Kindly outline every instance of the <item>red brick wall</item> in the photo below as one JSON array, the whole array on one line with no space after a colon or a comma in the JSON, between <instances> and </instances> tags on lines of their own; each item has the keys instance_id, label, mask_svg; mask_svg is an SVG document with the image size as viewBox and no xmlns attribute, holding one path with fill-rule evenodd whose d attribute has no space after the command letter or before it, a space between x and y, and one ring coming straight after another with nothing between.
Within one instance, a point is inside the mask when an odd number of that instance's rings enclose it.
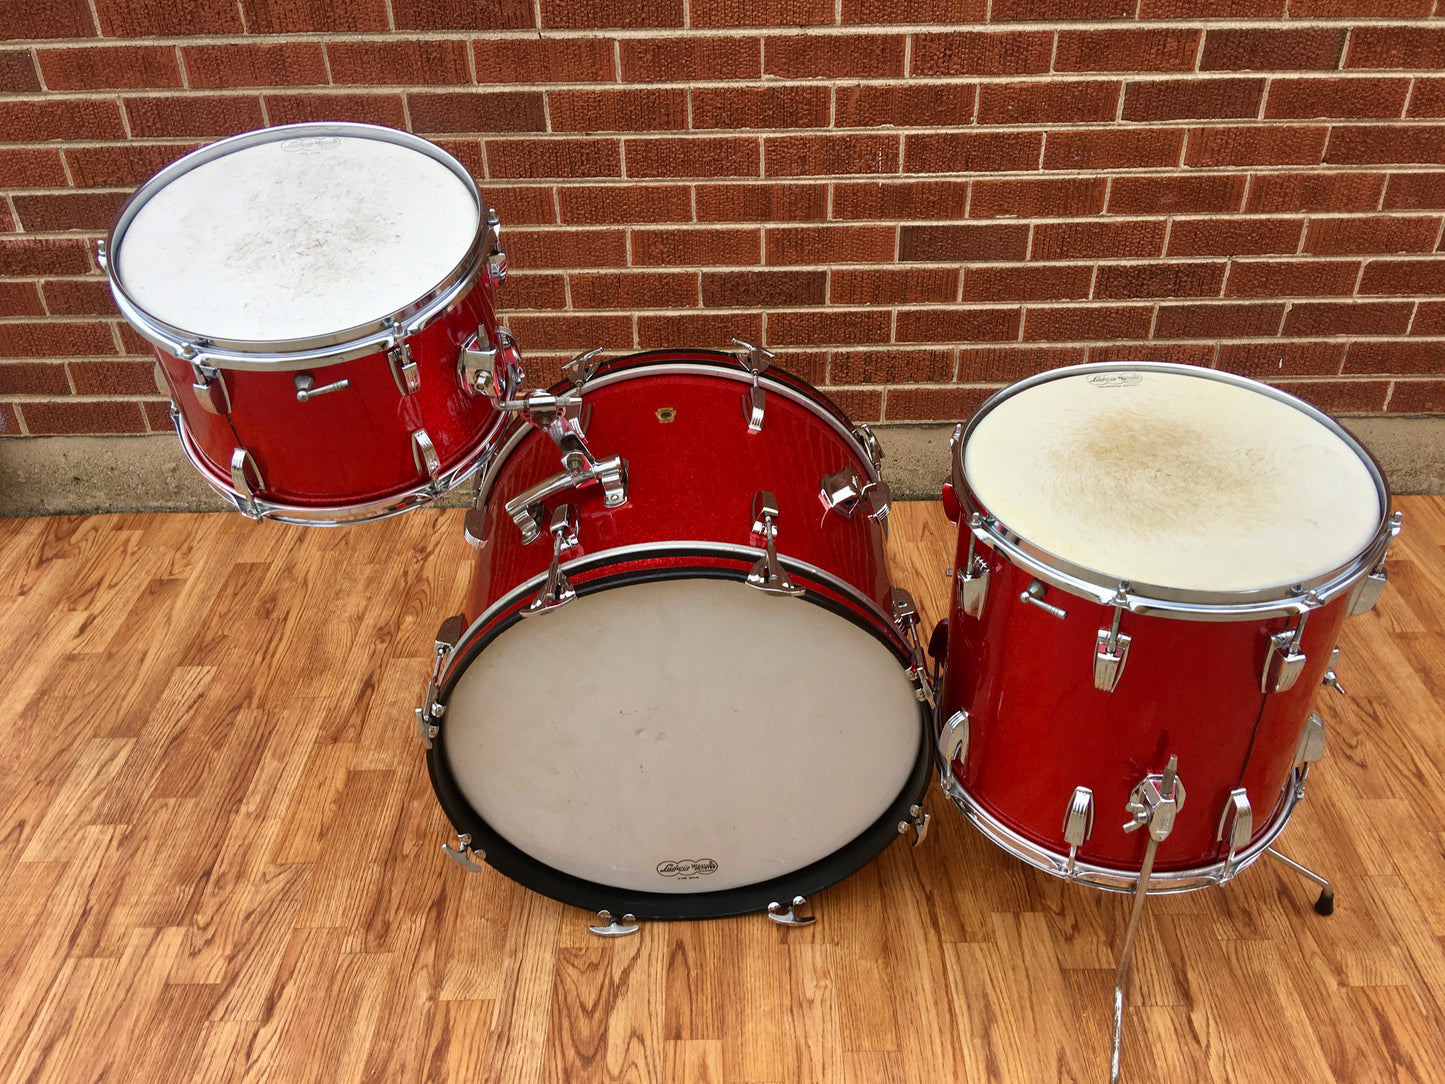
<instances>
[{"instance_id":1,"label":"red brick wall","mask_svg":"<svg viewBox=\"0 0 1445 1084\"><path fill-rule=\"evenodd\" d=\"M1445 27L1427 0L604 0L6 0L0 25L0 434L115 433L167 428L143 342L116 316L91 251L128 192L166 162L205 141L271 123L348 118L408 128L439 141L470 167L502 217L513 273L500 302L538 378L575 350L724 344L731 335L765 341L785 365L827 387L859 420L914 421L959 418L993 388L1047 366L1146 356L1212 365L1274 381L1334 412L1445 413L1445 261L1438 255L1445 198Z\"/></svg>"}]
</instances>

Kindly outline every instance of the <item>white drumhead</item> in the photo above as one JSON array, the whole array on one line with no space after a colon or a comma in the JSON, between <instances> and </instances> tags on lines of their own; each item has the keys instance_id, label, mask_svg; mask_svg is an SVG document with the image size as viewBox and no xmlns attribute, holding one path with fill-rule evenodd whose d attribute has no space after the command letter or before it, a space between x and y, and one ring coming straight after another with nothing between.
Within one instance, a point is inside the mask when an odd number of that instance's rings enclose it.
<instances>
[{"instance_id":1,"label":"white drumhead","mask_svg":"<svg viewBox=\"0 0 1445 1084\"><path fill-rule=\"evenodd\" d=\"M483 649L453 688L444 720L446 755L461 792L489 825L523 852L563 872L608 886L661 893L707 892L760 883L822 859L860 836L900 796L919 752L919 707L902 665L878 640L849 621L800 599L769 596L738 582L696 579L636 584L580 597L560 609L520 621Z\"/></svg>"},{"instance_id":2,"label":"white drumhead","mask_svg":"<svg viewBox=\"0 0 1445 1084\"><path fill-rule=\"evenodd\" d=\"M466 255L479 225L479 206L466 184L441 161L419 151L380 139L343 135L271 141L239 149L181 174L149 197L128 225L113 255L121 285L142 310L165 323L202 337L256 342L313 338L371 324L412 304L441 283Z\"/></svg>"},{"instance_id":3,"label":"white drumhead","mask_svg":"<svg viewBox=\"0 0 1445 1084\"><path fill-rule=\"evenodd\" d=\"M1259 390L1183 371L1120 370L1063 375L1023 389L1000 402L978 421L964 449L964 476L986 510L1022 539L1075 565L1138 584L1211 592L1236 592L1297 584L1345 566L1366 547L1382 522L1374 475L1359 454L1333 430L1294 406Z\"/></svg>"}]
</instances>

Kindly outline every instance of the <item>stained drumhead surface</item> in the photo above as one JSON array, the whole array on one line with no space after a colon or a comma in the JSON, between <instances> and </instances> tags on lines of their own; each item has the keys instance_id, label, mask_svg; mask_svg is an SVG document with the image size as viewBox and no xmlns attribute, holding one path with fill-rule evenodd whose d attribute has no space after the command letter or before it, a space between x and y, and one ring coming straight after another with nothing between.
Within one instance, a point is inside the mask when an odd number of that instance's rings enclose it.
<instances>
[{"instance_id":1,"label":"stained drumhead surface","mask_svg":"<svg viewBox=\"0 0 1445 1084\"><path fill-rule=\"evenodd\" d=\"M1255 389L1191 373L1124 370L1077 373L1034 384L1001 401L976 423L964 450L964 476L985 509L1024 540L1073 564L1135 583L1193 591L1247 591L1304 582L1347 564L1366 547L1382 522L1374 476L1363 458L1333 430L1292 405Z\"/></svg>"},{"instance_id":2,"label":"stained drumhead surface","mask_svg":"<svg viewBox=\"0 0 1445 1084\"><path fill-rule=\"evenodd\" d=\"M691 579L635 584L598 592L512 625L476 656L452 689L443 723L446 760L462 794L489 826L519 849L556 870L603 885L657 893L698 893L732 889L786 875L832 854L862 835L901 794L918 755L921 723L912 685L897 658L866 630L806 600L768 596L733 580Z\"/></svg>"},{"instance_id":3,"label":"stained drumhead surface","mask_svg":"<svg viewBox=\"0 0 1445 1084\"><path fill-rule=\"evenodd\" d=\"M479 207L467 185L441 161L419 151L383 140L345 134L263 142L203 163L165 184L140 207L113 252L118 278L131 298L148 314L197 336L253 342L311 338L373 323L412 304L442 282L467 254L479 224Z\"/></svg>"}]
</instances>

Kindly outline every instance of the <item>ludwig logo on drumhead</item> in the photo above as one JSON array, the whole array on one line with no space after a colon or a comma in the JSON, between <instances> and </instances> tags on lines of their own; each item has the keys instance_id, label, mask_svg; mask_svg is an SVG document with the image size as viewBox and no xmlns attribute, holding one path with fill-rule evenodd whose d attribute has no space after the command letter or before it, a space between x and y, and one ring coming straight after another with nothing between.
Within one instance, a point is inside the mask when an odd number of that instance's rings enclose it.
<instances>
[{"instance_id":1,"label":"ludwig logo on drumhead","mask_svg":"<svg viewBox=\"0 0 1445 1084\"><path fill-rule=\"evenodd\" d=\"M656 871L664 877L675 877L681 880L694 879L714 873L718 870L718 862L709 858L687 860L666 860L657 864Z\"/></svg>"},{"instance_id":2,"label":"ludwig logo on drumhead","mask_svg":"<svg viewBox=\"0 0 1445 1084\"><path fill-rule=\"evenodd\" d=\"M1104 373L1092 374L1086 377L1086 382L1097 387L1118 387L1142 384L1143 374L1136 372L1119 372L1117 373Z\"/></svg>"},{"instance_id":3,"label":"ludwig logo on drumhead","mask_svg":"<svg viewBox=\"0 0 1445 1084\"><path fill-rule=\"evenodd\" d=\"M341 143L340 138L329 136L299 138L283 141L280 146L284 151L297 152L309 152L314 153L339 147Z\"/></svg>"}]
</instances>

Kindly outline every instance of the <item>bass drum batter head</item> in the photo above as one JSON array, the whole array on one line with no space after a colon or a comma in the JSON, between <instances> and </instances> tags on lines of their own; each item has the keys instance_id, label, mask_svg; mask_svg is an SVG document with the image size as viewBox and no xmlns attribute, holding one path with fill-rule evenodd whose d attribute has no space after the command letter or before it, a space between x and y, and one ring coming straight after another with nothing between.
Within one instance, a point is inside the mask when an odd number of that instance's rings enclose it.
<instances>
[{"instance_id":1,"label":"bass drum batter head","mask_svg":"<svg viewBox=\"0 0 1445 1084\"><path fill-rule=\"evenodd\" d=\"M556 612L512 624L475 657L452 688L446 716L445 756L460 791L498 835L547 866L577 878L644 893L719 892L772 880L825 859L862 835L894 804L914 768L919 746L919 711L912 684L892 651L867 631L819 606L765 595L735 580L677 579L621 586L580 597Z\"/></svg>"},{"instance_id":2,"label":"bass drum batter head","mask_svg":"<svg viewBox=\"0 0 1445 1084\"><path fill-rule=\"evenodd\" d=\"M454 671L442 735L430 760L434 785L452 820L486 850L488 863L528 887L581 907L658 918L713 917L752 911L817 891L857 869L896 837L926 784L929 762L914 688L892 647L847 611L820 598L771 598L733 577L703 573L691 579L674 567L662 579L623 576L579 586L579 596L566 606L533 619L512 618Z\"/></svg>"}]
</instances>

